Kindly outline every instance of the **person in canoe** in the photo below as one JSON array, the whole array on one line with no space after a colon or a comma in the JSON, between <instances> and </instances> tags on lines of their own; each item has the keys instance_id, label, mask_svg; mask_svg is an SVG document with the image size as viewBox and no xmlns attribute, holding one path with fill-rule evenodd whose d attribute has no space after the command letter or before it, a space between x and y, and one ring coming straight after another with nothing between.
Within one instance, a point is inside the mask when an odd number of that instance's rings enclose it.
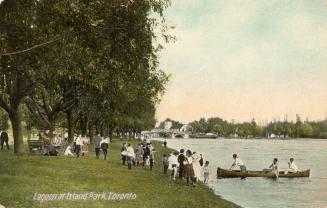
<instances>
[{"instance_id":1,"label":"person in canoe","mask_svg":"<svg viewBox=\"0 0 327 208\"><path fill-rule=\"evenodd\" d=\"M237 166L240 168L241 173L245 173L246 171L246 167L244 163L242 161L237 155L238 154L233 154L233 157L234 161L231 167L230 166L230 170L231 170Z\"/></svg>"},{"instance_id":2,"label":"person in canoe","mask_svg":"<svg viewBox=\"0 0 327 208\"><path fill-rule=\"evenodd\" d=\"M278 178L279 174L278 162L278 158L274 158L273 161L273 162L269 167L272 173L274 173L277 178Z\"/></svg>"},{"instance_id":3,"label":"person in canoe","mask_svg":"<svg viewBox=\"0 0 327 208\"><path fill-rule=\"evenodd\" d=\"M286 171L289 173L294 173L299 172L299 170L294 161L294 158L290 158L290 161L288 163L289 169Z\"/></svg>"}]
</instances>

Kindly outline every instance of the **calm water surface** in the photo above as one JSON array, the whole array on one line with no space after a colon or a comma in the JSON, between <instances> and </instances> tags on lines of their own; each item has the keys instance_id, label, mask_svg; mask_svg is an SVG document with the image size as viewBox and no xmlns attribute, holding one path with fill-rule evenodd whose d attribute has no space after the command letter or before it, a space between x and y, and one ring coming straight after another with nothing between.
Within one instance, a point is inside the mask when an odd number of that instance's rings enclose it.
<instances>
[{"instance_id":1,"label":"calm water surface","mask_svg":"<svg viewBox=\"0 0 327 208\"><path fill-rule=\"evenodd\" d=\"M209 186L213 188L216 194L247 208L311 208L327 208L327 140L253 140L231 139L167 139L168 146L178 150L182 148L202 153L205 159L210 161L213 174ZM282 179L275 180L264 178L248 178L244 180L238 179L216 179L216 169L218 166L224 168L229 168L233 162L232 153L237 153L246 165L248 170L261 170L268 167L272 163L272 159L276 156L279 160L279 165L280 169L287 169L287 163L290 157L294 157L298 167L302 170L311 168L311 174L310 178L302 178Z\"/></svg>"}]
</instances>

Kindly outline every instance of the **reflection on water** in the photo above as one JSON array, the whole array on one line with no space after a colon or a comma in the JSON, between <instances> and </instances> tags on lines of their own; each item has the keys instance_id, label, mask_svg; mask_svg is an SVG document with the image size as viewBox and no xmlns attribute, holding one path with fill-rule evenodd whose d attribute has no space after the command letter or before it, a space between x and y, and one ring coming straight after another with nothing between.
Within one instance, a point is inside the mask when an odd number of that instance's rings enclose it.
<instances>
[{"instance_id":1,"label":"reflection on water","mask_svg":"<svg viewBox=\"0 0 327 208\"><path fill-rule=\"evenodd\" d=\"M273 208L277 207L286 208L310 207L315 208L327 208L327 141L321 140L252 140L230 139L172 139L167 141L170 147L177 149L186 148L203 154L205 160L209 160L213 171L213 176L209 186L214 188L215 193L244 207L255 208ZM237 153L246 165L248 170L261 170L268 167L276 156L279 160L279 165L280 169L287 169L287 163L290 157L294 157L297 165L300 169L311 169L311 174L310 178L282 178L277 180L273 180L265 178L248 178L244 180L238 179L216 179L216 169L218 166L224 168L229 168L233 162L232 157L232 153Z\"/></svg>"}]
</instances>

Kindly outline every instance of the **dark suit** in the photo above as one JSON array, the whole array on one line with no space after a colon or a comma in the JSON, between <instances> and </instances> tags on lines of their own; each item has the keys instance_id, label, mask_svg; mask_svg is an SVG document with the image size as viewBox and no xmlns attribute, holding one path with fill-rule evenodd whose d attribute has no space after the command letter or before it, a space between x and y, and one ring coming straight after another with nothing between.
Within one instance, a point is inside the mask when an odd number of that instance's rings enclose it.
<instances>
[{"instance_id":1,"label":"dark suit","mask_svg":"<svg viewBox=\"0 0 327 208\"><path fill-rule=\"evenodd\" d=\"M184 154L180 154L177 159L179 164L179 178L181 179L184 175L184 163L183 163L185 159L185 158Z\"/></svg>"}]
</instances>

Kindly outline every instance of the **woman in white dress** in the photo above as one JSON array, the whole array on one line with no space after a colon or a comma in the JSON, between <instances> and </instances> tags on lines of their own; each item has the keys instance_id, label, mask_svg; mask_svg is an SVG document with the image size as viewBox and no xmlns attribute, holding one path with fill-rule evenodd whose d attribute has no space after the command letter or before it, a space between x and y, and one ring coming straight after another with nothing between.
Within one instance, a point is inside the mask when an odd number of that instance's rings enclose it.
<instances>
[{"instance_id":1,"label":"woman in white dress","mask_svg":"<svg viewBox=\"0 0 327 208\"><path fill-rule=\"evenodd\" d=\"M201 158L196 152L193 152L192 157L192 163L195 176L194 175L195 184L196 182L196 181L200 179L201 175L201 166L199 162Z\"/></svg>"}]
</instances>

